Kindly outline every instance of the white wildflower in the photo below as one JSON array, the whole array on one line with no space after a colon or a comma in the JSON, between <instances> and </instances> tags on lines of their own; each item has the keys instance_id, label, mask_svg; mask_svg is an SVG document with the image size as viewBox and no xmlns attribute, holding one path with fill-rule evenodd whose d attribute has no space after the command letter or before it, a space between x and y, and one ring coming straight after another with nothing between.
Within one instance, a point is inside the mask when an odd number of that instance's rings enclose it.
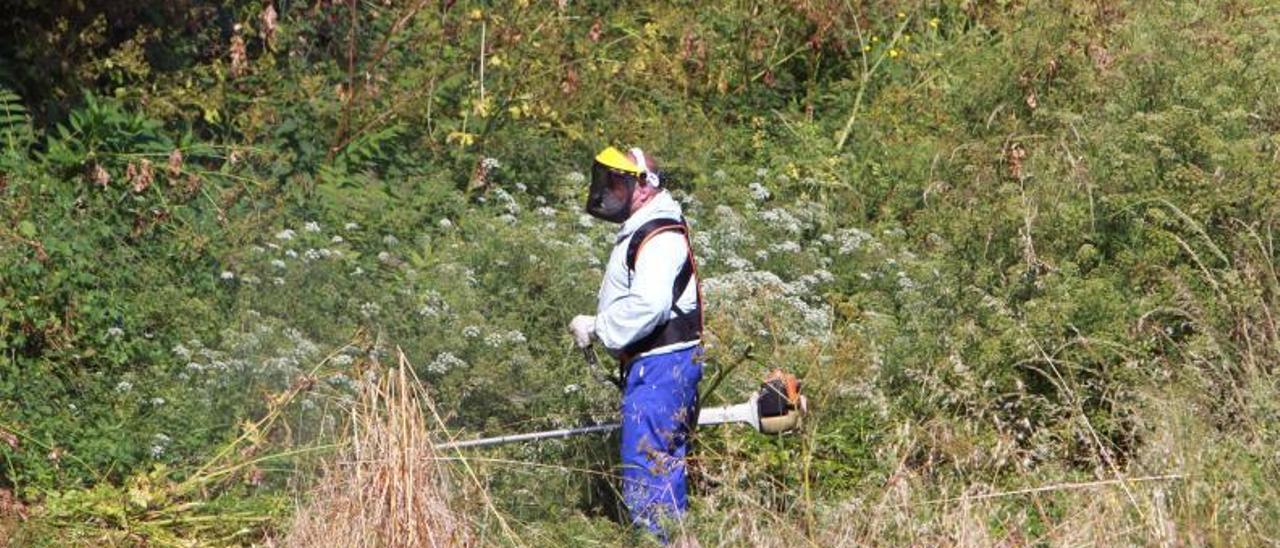
<instances>
[{"instance_id":1,"label":"white wildflower","mask_svg":"<svg viewBox=\"0 0 1280 548\"><path fill-rule=\"evenodd\" d=\"M485 157L481 162L482 166L485 170L491 170L499 168L502 164L497 159L489 157Z\"/></svg>"},{"instance_id":2,"label":"white wildflower","mask_svg":"<svg viewBox=\"0 0 1280 548\"><path fill-rule=\"evenodd\" d=\"M556 214L556 209L552 207L546 206L537 208L537 214L544 216L549 217L554 217Z\"/></svg>"},{"instance_id":3,"label":"white wildflower","mask_svg":"<svg viewBox=\"0 0 1280 548\"><path fill-rule=\"evenodd\" d=\"M465 337L470 338L475 338L479 336L481 331L479 327L475 325L468 325L463 328L462 332Z\"/></svg>"},{"instance_id":4,"label":"white wildflower","mask_svg":"<svg viewBox=\"0 0 1280 548\"><path fill-rule=\"evenodd\" d=\"M788 240L783 242L776 243L770 247L774 252L788 253L797 253L801 251L801 246L797 242Z\"/></svg>"},{"instance_id":5,"label":"white wildflower","mask_svg":"<svg viewBox=\"0 0 1280 548\"><path fill-rule=\"evenodd\" d=\"M732 253L724 260L726 265L735 270L743 270L748 269L752 266L750 262Z\"/></svg>"},{"instance_id":6,"label":"white wildflower","mask_svg":"<svg viewBox=\"0 0 1280 548\"><path fill-rule=\"evenodd\" d=\"M289 229L283 229L275 234L275 238L281 240L292 240L296 234L293 230Z\"/></svg>"},{"instance_id":7,"label":"white wildflower","mask_svg":"<svg viewBox=\"0 0 1280 548\"><path fill-rule=\"evenodd\" d=\"M119 393L127 393L131 391L133 387L132 382L121 380L115 387L115 391Z\"/></svg>"},{"instance_id":8,"label":"white wildflower","mask_svg":"<svg viewBox=\"0 0 1280 548\"><path fill-rule=\"evenodd\" d=\"M150 452L153 457L159 457L163 454L172 441L170 437L162 433L158 433L153 436L152 444L150 448Z\"/></svg>"},{"instance_id":9,"label":"white wildflower","mask_svg":"<svg viewBox=\"0 0 1280 548\"><path fill-rule=\"evenodd\" d=\"M779 229L790 233L797 234L803 230L801 222L786 210L778 208L761 211L758 218L769 223L772 228Z\"/></svg>"},{"instance_id":10,"label":"white wildflower","mask_svg":"<svg viewBox=\"0 0 1280 548\"><path fill-rule=\"evenodd\" d=\"M279 259L274 259L269 263L274 267L280 269L286 268L286 264L283 260Z\"/></svg>"},{"instance_id":11,"label":"white wildflower","mask_svg":"<svg viewBox=\"0 0 1280 548\"><path fill-rule=\"evenodd\" d=\"M344 230L352 231L361 229L357 223L353 222L348 222L344 224Z\"/></svg>"},{"instance_id":12,"label":"white wildflower","mask_svg":"<svg viewBox=\"0 0 1280 548\"><path fill-rule=\"evenodd\" d=\"M254 253L260 254L265 252L267 250L261 246L257 245L253 245L250 249Z\"/></svg>"},{"instance_id":13,"label":"white wildflower","mask_svg":"<svg viewBox=\"0 0 1280 548\"><path fill-rule=\"evenodd\" d=\"M591 215L584 213L579 214L578 221L578 226L585 228L592 228L595 224L595 222Z\"/></svg>"},{"instance_id":14,"label":"white wildflower","mask_svg":"<svg viewBox=\"0 0 1280 548\"><path fill-rule=\"evenodd\" d=\"M838 231L835 237L839 245L838 254L845 255L854 252L860 249L864 243L872 239L870 234L857 228L849 228Z\"/></svg>"},{"instance_id":15,"label":"white wildflower","mask_svg":"<svg viewBox=\"0 0 1280 548\"><path fill-rule=\"evenodd\" d=\"M438 223L439 227L443 229L449 229L453 227L452 221L446 217L447 218L441 218Z\"/></svg>"},{"instance_id":16,"label":"white wildflower","mask_svg":"<svg viewBox=\"0 0 1280 548\"><path fill-rule=\"evenodd\" d=\"M315 233L322 231L320 226L317 222L309 221L304 224L304 231L309 232Z\"/></svg>"},{"instance_id":17,"label":"white wildflower","mask_svg":"<svg viewBox=\"0 0 1280 548\"><path fill-rule=\"evenodd\" d=\"M223 280L231 280L235 278L235 274L230 271L222 271L219 277Z\"/></svg>"},{"instance_id":18,"label":"white wildflower","mask_svg":"<svg viewBox=\"0 0 1280 548\"><path fill-rule=\"evenodd\" d=\"M273 277L272 280L273 285L280 286L284 285L285 284L285 280L283 278L279 277Z\"/></svg>"},{"instance_id":19,"label":"white wildflower","mask_svg":"<svg viewBox=\"0 0 1280 548\"><path fill-rule=\"evenodd\" d=\"M571 183L577 185L584 183L586 180L586 176L580 172L574 171L566 174L566 180Z\"/></svg>"},{"instance_id":20,"label":"white wildflower","mask_svg":"<svg viewBox=\"0 0 1280 548\"><path fill-rule=\"evenodd\" d=\"M760 183L758 182L752 182L749 186L750 193L755 201L762 202L769 200L772 196L769 190Z\"/></svg>"},{"instance_id":21,"label":"white wildflower","mask_svg":"<svg viewBox=\"0 0 1280 548\"><path fill-rule=\"evenodd\" d=\"M381 308L378 304L370 302L364 302L360 308L361 313L367 320L375 316L381 312Z\"/></svg>"},{"instance_id":22,"label":"white wildflower","mask_svg":"<svg viewBox=\"0 0 1280 548\"><path fill-rule=\"evenodd\" d=\"M502 205L506 212L512 215L518 215L520 211L520 207L514 198L506 191L503 189L499 188L494 190L494 195L497 201Z\"/></svg>"},{"instance_id":23,"label":"white wildflower","mask_svg":"<svg viewBox=\"0 0 1280 548\"><path fill-rule=\"evenodd\" d=\"M755 172L756 177L762 178L768 175L768 169L766 168L761 167L756 169Z\"/></svg>"},{"instance_id":24,"label":"white wildflower","mask_svg":"<svg viewBox=\"0 0 1280 548\"><path fill-rule=\"evenodd\" d=\"M397 237L391 234L387 234L382 239L383 243L388 246L394 246L400 243Z\"/></svg>"},{"instance_id":25,"label":"white wildflower","mask_svg":"<svg viewBox=\"0 0 1280 548\"><path fill-rule=\"evenodd\" d=\"M167 402L163 397L154 397L149 400L149 403L153 406L158 407L163 405Z\"/></svg>"},{"instance_id":26,"label":"white wildflower","mask_svg":"<svg viewBox=\"0 0 1280 548\"><path fill-rule=\"evenodd\" d=\"M123 336L125 332L121 328L113 326L107 330L107 336L111 338L119 338Z\"/></svg>"},{"instance_id":27,"label":"white wildflower","mask_svg":"<svg viewBox=\"0 0 1280 548\"><path fill-rule=\"evenodd\" d=\"M331 359L331 364L338 366L346 366L351 364L354 360L352 356L345 354L340 354Z\"/></svg>"},{"instance_id":28,"label":"white wildflower","mask_svg":"<svg viewBox=\"0 0 1280 548\"><path fill-rule=\"evenodd\" d=\"M309 261L313 260L317 260L321 257L321 253L317 250L313 248L308 248L304 253L305 259Z\"/></svg>"},{"instance_id":29,"label":"white wildflower","mask_svg":"<svg viewBox=\"0 0 1280 548\"><path fill-rule=\"evenodd\" d=\"M336 235L331 239L331 243L338 244L342 243L345 241L342 236Z\"/></svg>"},{"instance_id":30,"label":"white wildflower","mask_svg":"<svg viewBox=\"0 0 1280 548\"><path fill-rule=\"evenodd\" d=\"M905 291L910 291L916 288L915 282L903 271L899 271L897 274L897 281L900 288Z\"/></svg>"},{"instance_id":31,"label":"white wildflower","mask_svg":"<svg viewBox=\"0 0 1280 548\"><path fill-rule=\"evenodd\" d=\"M563 394L570 394L575 393L579 391L581 387L577 384L570 384L563 387Z\"/></svg>"},{"instance_id":32,"label":"white wildflower","mask_svg":"<svg viewBox=\"0 0 1280 548\"><path fill-rule=\"evenodd\" d=\"M528 188L526 184L521 182L519 182L515 184L516 189L521 192L525 192L529 189Z\"/></svg>"},{"instance_id":33,"label":"white wildflower","mask_svg":"<svg viewBox=\"0 0 1280 548\"><path fill-rule=\"evenodd\" d=\"M392 257L390 253L386 251L382 251L378 253L377 258L381 262L386 263L390 262Z\"/></svg>"},{"instance_id":34,"label":"white wildflower","mask_svg":"<svg viewBox=\"0 0 1280 548\"><path fill-rule=\"evenodd\" d=\"M188 360L192 357L192 351L185 346L180 343L176 345L170 350L177 356Z\"/></svg>"},{"instance_id":35,"label":"white wildflower","mask_svg":"<svg viewBox=\"0 0 1280 548\"><path fill-rule=\"evenodd\" d=\"M493 333L485 337L485 343L489 346L493 348L497 348L501 347L504 343L506 339L501 334L497 333Z\"/></svg>"},{"instance_id":36,"label":"white wildflower","mask_svg":"<svg viewBox=\"0 0 1280 548\"><path fill-rule=\"evenodd\" d=\"M525 336L520 330L512 330L507 332L507 342L514 344L522 344L528 341Z\"/></svg>"},{"instance_id":37,"label":"white wildflower","mask_svg":"<svg viewBox=\"0 0 1280 548\"><path fill-rule=\"evenodd\" d=\"M285 251L285 256L289 258L294 259L298 258L298 254L295 250L289 249Z\"/></svg>"},{"instance_id":38,"label":"white wildflower","mask_svg":"<svg viewBox=\"0 0 1280 548\"><path fill-rule=\"evenodd\" d=\"M431 362L427 364L426 368L428 372L436 374L443 374L452 369L466 367L466 362L449 352L442 352Z\"/></svg>"}]
</instances>

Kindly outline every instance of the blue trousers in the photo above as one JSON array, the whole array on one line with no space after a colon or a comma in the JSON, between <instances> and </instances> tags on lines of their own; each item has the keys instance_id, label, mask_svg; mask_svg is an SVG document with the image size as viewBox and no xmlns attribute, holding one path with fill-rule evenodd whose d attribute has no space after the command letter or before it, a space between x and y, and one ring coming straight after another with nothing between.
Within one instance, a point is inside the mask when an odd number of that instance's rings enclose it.
<instances>
[{"instance_id":1,"label":"blue trousers","mask_svg":"<svg viewBox=\"0 0 1280 548\"><path fill-rule=\"evenodd\" d=\"M702 351L700 345L686 349L638 358L632 362L624 387L621 409L622 424L621 434L622 496L634 524L643 527L665 539L661 524L663 520L679 519L688 508L685 461L697 403L697 386L702 376L701 364L695 361Z\"/></svg>"}]
</instances>

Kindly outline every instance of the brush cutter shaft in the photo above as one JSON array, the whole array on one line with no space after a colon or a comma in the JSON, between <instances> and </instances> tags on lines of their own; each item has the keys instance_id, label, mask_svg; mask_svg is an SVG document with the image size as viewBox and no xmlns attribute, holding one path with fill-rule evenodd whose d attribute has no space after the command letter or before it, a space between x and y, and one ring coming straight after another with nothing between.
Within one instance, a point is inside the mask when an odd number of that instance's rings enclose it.
<instances>
[{"instance_id":1,"label":"brush cutter shaft","mask_svg":"<svg viewBox=\"0 0 1280 548\"><path fill-rule=\"evenodd\" d=\"M537 440L569 437L577 435L613 431L621 426L617 423L604 424L564 429L511 435L460 441L455 441L437 445L436 449L457 449L473 447L486 446Z\"/></svg>"},{"instance_id":2,"label":"brush cutter shaft","mask_svg":"<svg viewBox=\"0 0 1280 548\"><path fill-rule=\"evenodd\" d=\"M742 423L750 425L759 431L759 418L755 396L744 403L716 407L704 408L698 412L698 425L710 425L730 423Z\"/></svg>"},{"instance_id":3,"label":"brush cutter shaft","mask_svg":"<svg viewBox=\"0 0 1280 548\"><path fill-rule=\"evenodd\" d=\"M777 434L793 430L798 427L801 416L808 412L806 399L799 392L799 385L794 377L775 370L760 390L743 403L701 409L698 413L698 425L708 425L738 423L748 424L757 431L769 434ZM619 422L564 429L450 442L438 445L438 449L456 449L487 446L555 438L564 438L578 435L613 431L620 428ZM593 365L597 364L594 354L589 347L584 347L584 354Z\"/></svg>"},{"instance_id":4,"label":"brush cutter shaft","mask_svg":"<svg viewBox=\"0 0 1280 548\"><path fill-rule=\"evenodd\" d=\"M580 427L459 441L454 441L437 445L436 448L444 450L497 445L547 439L564 438L586 434L609 432L620 428L618 422ZM747 403L702 409L699 416L699 425L711 425L729 423L746 423L759 430L759 418L756 413L756 406L754 398Z\"/></svg>"}]
</instances>

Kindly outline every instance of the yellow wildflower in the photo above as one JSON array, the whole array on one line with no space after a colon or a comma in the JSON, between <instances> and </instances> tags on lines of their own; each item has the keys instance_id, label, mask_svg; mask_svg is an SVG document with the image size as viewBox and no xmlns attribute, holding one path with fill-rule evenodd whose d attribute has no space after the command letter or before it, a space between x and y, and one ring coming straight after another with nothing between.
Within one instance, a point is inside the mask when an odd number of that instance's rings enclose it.
<instances>
[{"instance_id":1,"label":"yellow wildflower","mask_svg":"<svg viewBox=\"0 0 1280 548\"><path fill-rule=\"evenodd\" d=\"M470 145L474 142L476 135L471 133L456 131L449 133L446 138L446 143L457 142L461 146L466 146Z\"/></svg>"},{"instance_id":2,"label":"yellow wildflower","mask_svg":"<svg viewBox=\"0 0 1280 548\"><path fill-rule=\"evenodd\" d=\"M931 28L937 29L940 23L940 19L936 17L930 19L928 23Z\"/></svg>"},{"instance_id":3,"label":"yellow wildflower","mask_svg":"<svg viewBox=\"0 0 1280 548\"><path fill-rule=\"evenodd\" d=\"M890 58L897 58L900 54L899 50L895 48L891 49L890 49L888 53Z\"/></svg>"}]
</instances>

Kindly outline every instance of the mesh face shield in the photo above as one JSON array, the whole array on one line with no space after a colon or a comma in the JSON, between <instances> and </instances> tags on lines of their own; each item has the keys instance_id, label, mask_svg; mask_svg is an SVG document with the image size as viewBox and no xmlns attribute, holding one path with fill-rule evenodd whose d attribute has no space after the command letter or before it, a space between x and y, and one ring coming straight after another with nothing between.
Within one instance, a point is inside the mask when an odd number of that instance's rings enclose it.
<instances>
[{"instance_id":1,"label":"mesh face shield","mask_svg":"<svg viewBox=\"0 0 1280 548\"><path fill-rule=\"evenodd\" d=\"M637 183L637 179L635 175L613 169L597 161L593 163L592 170L591 184L587 199L586 210L590 215L609 222L622 223L629 217L633 192Z\"/></svg>"}]
</instances>

